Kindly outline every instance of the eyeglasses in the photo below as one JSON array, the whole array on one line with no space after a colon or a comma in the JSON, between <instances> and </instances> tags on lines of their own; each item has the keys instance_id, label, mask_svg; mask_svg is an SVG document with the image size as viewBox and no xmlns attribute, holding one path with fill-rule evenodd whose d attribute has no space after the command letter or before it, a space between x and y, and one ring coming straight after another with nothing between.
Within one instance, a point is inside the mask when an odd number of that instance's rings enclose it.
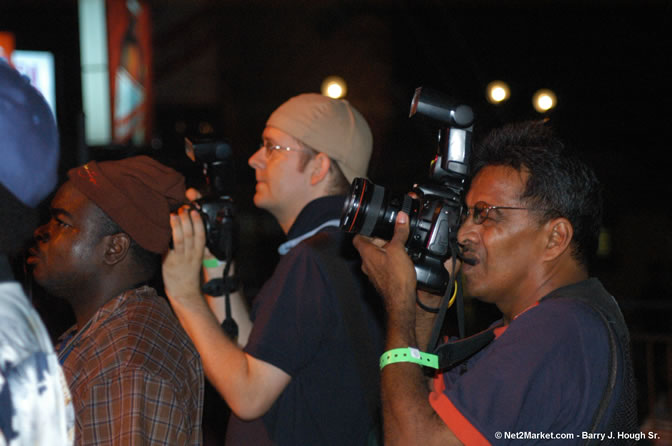
<instances>
[{"instance_id":1,"label":"eyeglasses","mask_svg":"<svg viewBox=\"0 0 672 446\"><path fill-rule=\"evenodd\" d=\"M268 141L261 141L259 148L264 148L266 157L268 158L272 156L274 152L279 151L293 151L307 153L309 152L307 150L277 145L270 144Z\"/></svg>"},{"instance_id":2,"label":"eyeglasses","mask_svg":"<svg viewBox=\"0 0 672 446\"><path fill-rule=\"evenodd\" d=\"M479 225L483 223L488 217L490 211L493 210L505 209L510 210L518 210L541 211L550 211L550 209L536 208L516 207L500 206L490 205L485 202L481 201L476 203L471 208L465 207L465 211L462 216L462 222L466 221L466 219L472 214L474 224Z\"/></svg>"}]
</instances>

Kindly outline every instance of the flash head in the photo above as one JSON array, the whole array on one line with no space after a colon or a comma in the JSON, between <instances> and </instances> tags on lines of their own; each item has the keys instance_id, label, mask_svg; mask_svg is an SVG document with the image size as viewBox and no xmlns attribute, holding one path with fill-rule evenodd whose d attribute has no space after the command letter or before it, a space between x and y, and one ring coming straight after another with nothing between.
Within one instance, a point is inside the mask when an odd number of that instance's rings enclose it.
<instances>
[{"instance_id":1,"label":"flash head","mask_svg":"<svg viewBox=\"0 0 672 446\"><path fill-rule=\"evenodd\" d=\"M440 92L426 87L417 87L411 102L409 117L419 114L445 124L448 126L462 128L470 127L474 121L474 113L470 106L463 104L459 104L452 99Z\"/></svg>"},{"instance_id":2,"label":"flash head","mask_svg":"<svg viewBox=\"0 0 672 446\"><path fill-rule=\"evenodd\" d=\"M187 155L193 162L212 163L231 159L233 154L231 146L227 141L211 141L195 143L185 137L185 151Z\"/></svg>"},{"instance_id":3,"label":"flash head","mask_svg":"<svg viewBox=\"0 0 672 446\"><path fill-rule=\"evenodd\" d=\"M410 116L417 114L426 116L442 124L438 136L437 155L430 165L430 184L416 184L410 194L400 195L391 193L383 187L362 178L357 178L352 182L349 196L345 201L341 216L340 227L347 232L390 240L393 236L396 217L400 211L409 215L409 236L406 243L406 249L415 267L418 288L434 294L444 294L451 278L443 264L448 258L460 256L457 234L461 221L468 177L472 127L474 116L470 106L459 104L441 93L430 89L419 87L415 91L411 105Z\"/></svg>"}]
</instances>

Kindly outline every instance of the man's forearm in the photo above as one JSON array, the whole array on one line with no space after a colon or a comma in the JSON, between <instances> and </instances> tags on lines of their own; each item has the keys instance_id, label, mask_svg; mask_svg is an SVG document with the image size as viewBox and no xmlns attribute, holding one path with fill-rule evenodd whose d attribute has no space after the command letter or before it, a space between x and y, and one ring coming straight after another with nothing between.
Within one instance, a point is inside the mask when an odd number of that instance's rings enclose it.
<instances>
[{"instance_id":1,"label":"man's forearm","mask_svg":"<svg viewBox=\"0 0 672 446\"><path fill-rule=\"evenodd\" d=\"M416 334L419 349L423 351L429 351L428 345L437 315L438 314L426 311L417 305L415 314ZM438 308L441 302L441 296L435 295L421 291L417 291L418 299L426 306L432 308Z\"/></svg>"},{"instance_id":2,"label":"man's forearm","mask_svg":"<svg viewBox=\"0 0 672 446\"><path fill-rule=\"evenodd\" d=\"M178 215L171 215L171 224L174 246L164 258L162 268L166 294L180 322L199 352L207 377L235 413L240 417L246 419L259 417L267 411L291 379L287 373L272 365L256 359L246 353L225 334L201 293L200 273L203 261L206 237L203 224L199 213L193 210L187 214L182 207Z\"/></svg>"},{"instance_id":3,"label":"man's forearm","mask_svg":"<svg viewBox=\"0 0 672 446\"><path fill-rule=\"evenodd\" d=\"M424 374L421 366L414 363L406 363L402 362L388 365L383 368L381 378L383 413L385 441L386 446L417 444L427 445L438 444L446 445L461 444L437 415L429 403L429 392L428 379ZM416 333L418 328L411 325L406 322L399 323L401 318L397 319L388 317L388 329L386 346L387 350L408 347L419 347Z\"/></svg>"},{"instance_id":4,"label":"man's forearm","mask_svg":"<svg viewBox=\"0 0 672 446\"><path fill-rule=\"evenodd\" d=\"M399 212L396 219L394 235L391 240L381 246L364 237L356 236L353 241L362 258L362 268L384 299L387 313L387 327L386 344L387 350L411 347L425 347L429 336L424 317L420 321L420 333L424 346L418 344L418 329L416 317L416 281L412 263L405 249L405 244L409 231L409 222L407 214ZM429 403L429 395L428 382L419 365L414 363L397 362L385 366L382 371L381 382L385 442L387 446L401 445L460 444L437 415Z\"/></svg>"},{"instance_id":5,"label":"man's forearm","mask_svg":"<svg viewBox=\"0 0 672 446\"><path fill-rule=\"evenodd\" d=\"M205 301L201 298L197 301L192 299L189 307L174 304L175 311L182 325L199 352L206 375L212 384L226 401L230 408L241 418L255 418L264 413L266 405L264 402L263 387L255 384L254 376L251 372L248 357L224 332Z\"/></svg>"},{"instance_id":6,"label":"man's forearm","mask_svg":"<svg viewBox=\"0 0 672 446\"><path fill-rule=\"evenodd\" d=\"M428 312L418 308L416 314L416 337L419 350L431 353L430 348L427 347L430 339L432 330L436 319L436 314Z\"/></svg>"}]
</instances>

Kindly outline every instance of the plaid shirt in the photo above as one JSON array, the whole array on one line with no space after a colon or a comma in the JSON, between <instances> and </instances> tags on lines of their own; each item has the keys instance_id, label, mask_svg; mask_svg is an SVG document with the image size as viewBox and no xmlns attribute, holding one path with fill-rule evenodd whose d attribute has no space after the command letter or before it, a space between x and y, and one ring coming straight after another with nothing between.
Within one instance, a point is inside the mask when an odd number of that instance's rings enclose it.
<instances>
[{"instance_id":1,"label":"plaid shirt","mask_svg":"<svg viewBox=\"0 0 672 446\"><path fill-rule=\"evenodd\" d=\"M172 313L168 303L149 287L142 287L124 293L106 303L78 333L75 326L62 335L56 348L72 393L75 410L75 445L110 445L129 446L146 445L194 446L202 443L201 425L204 389L203 369L198 353Z\"/></svg>"}]
</instances>

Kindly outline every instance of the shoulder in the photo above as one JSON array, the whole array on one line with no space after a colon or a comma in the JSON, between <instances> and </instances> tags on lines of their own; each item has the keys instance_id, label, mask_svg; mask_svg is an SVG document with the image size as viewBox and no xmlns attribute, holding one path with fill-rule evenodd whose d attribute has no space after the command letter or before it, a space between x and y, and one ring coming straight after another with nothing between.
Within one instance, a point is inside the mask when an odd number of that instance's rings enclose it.
<instances>
[{"instance_id":1,"label":"shoulder","mask_svg":"<svg viewBox=\"0 0 672 446\"><path fill-rule=\"evenodd\" d=\"M353 235L346 233L335 228L329 228L307 239L297 246L297 255L301 255L309 257L321 264L326 262L330 263L330 259L337 259L342 262L353 264L360 262L360 258L352 242Z\"/></svg>"},{"instance_id":2,"label":"shoulder","mask_svg":"<svg viewBox=\"0 0 672 446\"><path fill-rule=\"evenodd\" d=\"M339 254L344 239L338 230L324 230L298 244L282 257L272 275L266 282L253 301L253 312L255 319L255 325L260 321L284 317L314 319L321 317L329 318L333 315L334 293L332 286L334 273L332 263L336 262L337 268L342 268L343 261Z\"/></svg>"},{"instance_id":3,"label":"shoulder","mask_svg":"<svg viewBox=\"0 0 672 446\"><path fill-rule=\"evenodd\" d=\"M199 359L198 353L172 312L169 305L165 299L157 295L153 289L149 288L127 296L127 301L100 326L95 335L101 352L102 360L112 367L144 369L151 373L174 373L182 369L195 367Z\"/></svg>"},{"instance_id":4,"label":"shoulder","mask_svg":"<svg viewBox=\"0 0 672 446\"><path fill-rule=\"evenodd\" d=\"M557 331L566 336L584 332L588 332L596 330L601 331L606 328L598 312L585 302L580 300L568 297L562 297L542 300L539 304L519 316L516 320L517 323L524 324L531 328L548 330L551 329Z\"/></svg>"},{"instance_id":5,"label":"shoulder","mask_svg":"<svg viewBox=\"0 0 672 446\"><path fill-rule=\"evenodd\" d=\"M289 276L300 275L308 276L313 274L315 269L324 263L325 257L333 256L336 257L344 257L348 251L348 245L352 246L352 243L346 243L345 235L333 228L328 228L300 242L284 255L280 259L273 275L272 280L283 279Z\"/></svg>"},{"instance_id":6,"label":"shoulder","mask_svg":"<svg viewBox=\"0 0 672 446\"><path fill-rule=\"evenodd\" d=\"M497 339L496 343L510 346L520 353L525 352L536 357L554 361L554 357L564 364L570 364L571 362L596 364L603 360L607 360L609 353L609 337L606 325L597 312L587 304L576 299L566 298L558 298L545 300L518 316L509 326L501 337Z\"/></svg>"},{"instance_id":7,"label":"shoulder","mask_svg":"<svg viewBox=\"0 0 672 446\"><path fill-rule=\"evenodd\" d=\"M339 229L329 227L302 241L293 248L285 257L290 256L316 256L323 252L333 252L338 253L345 240L346 234L338 230Z\"/></svg>"}]
</instances>

